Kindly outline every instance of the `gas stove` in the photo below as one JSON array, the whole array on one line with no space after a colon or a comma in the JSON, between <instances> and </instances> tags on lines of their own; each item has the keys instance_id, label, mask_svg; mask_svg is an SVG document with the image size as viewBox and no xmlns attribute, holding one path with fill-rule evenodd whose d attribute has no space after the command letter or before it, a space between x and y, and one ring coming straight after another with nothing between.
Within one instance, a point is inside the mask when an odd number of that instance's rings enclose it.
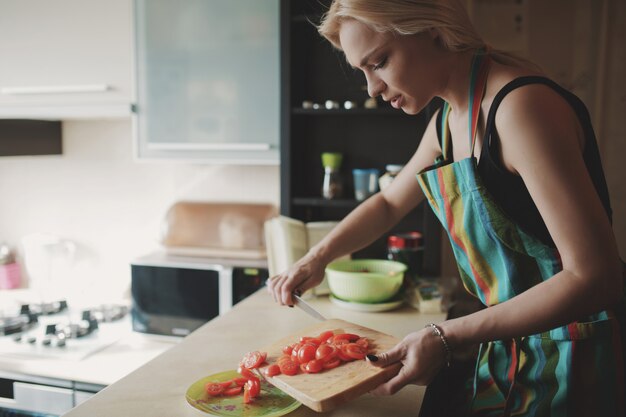
<instances>
[{"instance_id":1,"label":"gas stove","mask_svg":"<svg viewBox=\"0 0 626 417\"><path fill-rule=\"evenodd\" d=\"M10 356L52 358L74 360L80 360L110 345L132 330L127 316L128 306L116 304L99 305L88 308L73 309L65 299L51 302L21 303L18 308L14 305L0 310L0 356Z\"/></svg>"}]
</instances>

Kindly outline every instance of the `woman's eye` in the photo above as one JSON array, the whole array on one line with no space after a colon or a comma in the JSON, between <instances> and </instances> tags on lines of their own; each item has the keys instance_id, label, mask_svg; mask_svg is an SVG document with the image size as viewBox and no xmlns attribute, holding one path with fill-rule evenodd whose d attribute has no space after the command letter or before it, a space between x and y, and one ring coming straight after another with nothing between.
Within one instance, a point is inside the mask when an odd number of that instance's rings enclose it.
<instances>
[{"instance_id":1,"label":"woman's eye","mask_svg":"<svg viewBox=\"0 0 626 417\"><path fill-rule=\"evenodd\" d=\"M384 67L387 62L387 57L384 58L372 67L374 71L375 70L378 70Z\"/></svg>"}]
</instances>

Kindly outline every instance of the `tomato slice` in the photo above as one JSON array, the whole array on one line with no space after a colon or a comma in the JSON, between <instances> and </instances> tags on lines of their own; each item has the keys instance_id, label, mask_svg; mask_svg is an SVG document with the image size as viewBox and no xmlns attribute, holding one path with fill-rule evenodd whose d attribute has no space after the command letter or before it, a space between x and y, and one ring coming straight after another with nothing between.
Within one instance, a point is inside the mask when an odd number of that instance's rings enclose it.
<instances>
[{"instance_id":1,"label":"tomato slice","mask_svg":"<svg viewBox=\"0 0 626 417\"><path fill-rule=\"evenodd\" d=\"M245 386L244 387L248 389L249 395L252 399L258 396L260 392L260 382L257 378L256 380L250 379L252 380L247 381Z\"/></svg>"},{"instance_id":2,"label":"tomato slice","mask_svg":"<svg viewBox=\"0 0 626 417\"><path fill-rule=\"evenodd\" d=\"M353 359L358 360L364 359L366 355L367 351L357 344L355 343L350 343L345 345L342 345L341 349L343 353Z\"/></svg>"},{"instance_id":3,"label":"tomato slice","mask_svg":"<svg viewBox=\"0 0 626 417\"><path fill-rule=\"evenodd\" d=\"M264 363L267 356L266 352L253 351L245 354L241 364L244 368L253 369L257 368L263 363Z\"/></svg>"},{"instance_id":4,"label":"tomato slice","mask_svg":"<svg viewBox=\"0 0 626 417\"><path fill-rule=\"evenodd\" d=\"M292 376L297 374L298 373L299 365L294 361L285 361L278 365L279 366L281 373L287 375Z\"/></svg>"},{"instance_id":5,"label":"tomato slice","mask_svg":"<svg viewBox=\"0 0 626 417\"><path fill-rule=\"evenodd\" d=\"M306 336L302 336L300 339L300 343L302 344L309 343L318 346L321 344L321 340L318 338Z\"/></svg>"},{"instance_id":6,"label":"tomato slice","mask_svg":"<svg viewBox=\"0 0 626 417\"><path fill-rule=\"evenodd\" d=\"M234 386L236 387L229 388L224 390L223 395L228 396L232 396L237 395L241 393L243 389L243 386Z\"/></svg>"},{"instance_id":7,"label":"tomato slice","mask_svg":"<svg viewBox=\"0 0 626 417\"><path fill-rule=\"evenodd\" d=\"M264 374L269 377L272 377L281 373L279 365L275 364L271 364L271 365L264 369Z\"/></svg>"},{"instance_id":8,"label":"tomato slice","mask_svg":"<svg viewBox=\"0 0 626 417\"><path fill-rule=\"evenodd\" d=\"M238 368L238 372L247 380L254 378L257 378L255 374L250 370L249 369L242 366L241 366Z\"/></svg>"},{"instance_id":9,"label":"tomato slice","mask_svg":"<svg viewBox=\"0 0 626 417\"><path fill-rule=\"evenodd\" d=\"M318 347L315 354L315 359L321 360L325 362L334 359L337 355L337 346L327 344L323 344Z\"/></svg>"},{"instance_id":10,"label":"tomato slice","mask_svg":"<svg viewBox=\"0 0 626 417\"><path fill-rule=\"evenodd\" d=\"M210 382L205 385L205 390L207 394L214 397L219 396L225 391L225 387L222 384L213 382Z\"/></svg>"},{"instance_id":11,"label":"tomato slice","mask_svg":"<svg viewBox=\"0 0 626 417\"><path fill-rule=\"evenodd\" d=\"M333 336L333 341L335 342L339 340L348 340L349 342L353 342L359 339L361 337L357 335L349 333L344 333L342 334L338 334Z\"/></svg>"},{"instance_id":12,"label":"tomato slice","mask_svg":"<svg viewBox=\"0 0 626 417\"><path fill-rule=\"evenodd\" d=\"M314 359L305 364L305 372L310 373L316 373L320 372L323 368L323 361Z\"/></svg>"},{"instance_id":13,"label":"tomato slice","mask_svg":"<svg viewBox=\"0 0 626 417\"><path fill-rule=\"evenodd\" d=\"M347 355L344 349L344 346L347 346L347 344L345 344L338 346L337 355L337 356L341 361L345 362L349 362L354 360L351 356Z\"/></svg>"},{"instance_id":14,"label":"tomato slice","mask_svg":"<svg viewBox=\"0 0 626 417\"><path fill-rule=\"evenodd\" d=\"M329 330L324 332L323 332L317 337L320 341L322 343L326 342L329 339L334 335L333 331Z\"/></svg>"},{"instance_id":15,"label":"tomato slice","mask_svg":"<svg viewBox=\"0 0 626 417\"><path fill-rule=\"evenodd\" d=\"M298 354L298 362L301 364L307 363L311 360L315 359L316 354L317 346L313 344L306 343L299 349Z\"/></svg>"},{"instance_id":16,"label":"tomato slice","mask_svg":"<svg viewBox=\"0 0 626 417\"><path fill-rule=\"evenodd\" d=\"M369 341L366 337L362 337L357 340L356 341L355 343L360 346L365 350L366 350L366 352L369 347Z\"/></svg>"},{"instance_id":17,"label":"tomato slice","mask_svg":"<svg viewBox=\"0 0 626 417\"><path fill-rule=\"evenodd\" d=\"M249 387L247 383L245 384L243 389L244 391L243 400L244 404L247 404L251 403L253 399L250 395Z\"/></svg>"},{"instance_id":18,"label":"tomato slice","mask_svg":"<svg viewBox=\"0 0 626 417\"><path fill-rule=\"evenodd\" d=\"M248 378L242 377L237 377L239 378L234 378L233 381L235 385L241 387L247 382Z\"/></svg>"},{"instance_id":19,"label":"tomato slice","mask_svg":"<svg viewBox=\"0 0 626 417\"><path fill-rule=\"evenodd\" d=\"M341 359L339 359L338 357L334 359L327 362L324 362L323 367L325 369L331 369L337 367L341 364Z\"/></svg>"}]
</instances>

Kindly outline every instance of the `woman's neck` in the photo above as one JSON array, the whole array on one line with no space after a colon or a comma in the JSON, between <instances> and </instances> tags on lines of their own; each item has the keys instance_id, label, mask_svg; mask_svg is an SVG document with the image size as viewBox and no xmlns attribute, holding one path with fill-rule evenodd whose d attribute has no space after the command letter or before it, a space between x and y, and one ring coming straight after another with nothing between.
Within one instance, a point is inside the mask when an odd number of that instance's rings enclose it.
<instances>
[{"instance_id":1,"label":"woman's neck","mask_svg":"<svg viewBox=\"0 0 626 417\"><path fill-rule=\"evenodd\" d=\"M470 78L472 59L474 55L473 50L459 53L450 53L447 59L448 61L446 66L448 70L445 76L443 91L439 95L451 105L457 115L466 113L468 109Z\"/></svg>"}]
</instances>

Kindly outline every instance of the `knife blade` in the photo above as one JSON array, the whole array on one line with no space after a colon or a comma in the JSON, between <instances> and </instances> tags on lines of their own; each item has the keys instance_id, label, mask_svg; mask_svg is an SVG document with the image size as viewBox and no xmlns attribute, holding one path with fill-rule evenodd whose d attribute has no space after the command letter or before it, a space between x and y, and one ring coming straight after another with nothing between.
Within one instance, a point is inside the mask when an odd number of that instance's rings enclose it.
<instances>
[{"instance_id":1,"label":"knife blade","mask_svg":"<svg viewBox=\"0 0 626 417\"><path fill-rule=\"evenodd\" d=\"M321 321L325 321L326 319L325 317L309 304L302 299L301 297L296 294L292 294L292 297L295 301L295 305L308 314L312 317Z\"/></svg>"}]
</instances>

